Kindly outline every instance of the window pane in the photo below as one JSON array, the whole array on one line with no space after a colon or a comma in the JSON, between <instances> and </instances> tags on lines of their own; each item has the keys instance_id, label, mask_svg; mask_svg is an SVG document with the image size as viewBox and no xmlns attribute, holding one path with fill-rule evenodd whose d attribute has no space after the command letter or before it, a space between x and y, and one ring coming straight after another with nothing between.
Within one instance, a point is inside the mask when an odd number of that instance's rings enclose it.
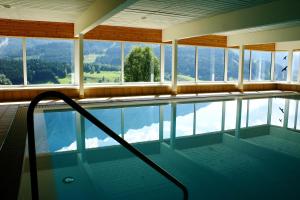
<instances>
[{"instance_id":1,"label":"window pane","mask_svg":"<svg viewBox=\"0 0 300 200\"><path fill-rule=\"evenodd\" d=\"M164 67L165 68L164 75L164 80L167 81L171 81L172 77L172 46L170 45L165 45L164 48L165 53L163 54L165 55L164 62L165 60Z\"/></svg>"},{"instance_id":2,"label":"window pane","mask_svg":"<svg viewBox=\"0 0 300 200\"><path fill-rule=\"evenodd\" d=\"M177 113L176 120L176 137L191 135L193 135L193 131L194 115L194 104L177 104L176 109L176 115Z\"/></svg>"},{"instance_id":3,"label":"window pane","mask_svg":"<svg viewBox=\"0 0 300 200\"><path fill-rule=\"evenodd\" d=\"M27 39L26 49L27 53L27 68L28 84L72 84L74 79L74 58L73 60L74 52L74 40L48 39Z\"/></svg>"},{"instance_id":4,"label":"window pane","mask_svg":"<svg viewBox=\"0 0 300 200\"><path fill-rule=\"evenodd\" d=\"M251 51L249 50L245 50L244 53L244 80L249 80L250 78L250 57Z\"/></svg>"},{"instance_id":5,"label":"window pane","mask_svg":"<svg viewBox=\"0 0 300 200\"><path fill-rule=\"evenodd\" d=\"M268 99L252 99L250 100L249 101L249 117L248 126L255 126L260 125L267 124L268 106Z\"/></svg>"},{"instance_id":6,"label":"window pane","mask_svg":"<svg viewBox=\"0 0 300 200\"><path fill-rule=\"evenodd\" d=\"M23 84L23 62L22 54L23 56L22 49L22 39L13 38L9 38L5 37L6 38L0 38L0 85L18 85Z\"/></svg>"},{"instance_id":7,"label":"window pane","mask_svg":"<svg viewBox=\"0 0 300 200\"><path fill-rule=\"evenodd\" d=\"M149 141L158 140L159 138L159 106L143 106L141 107L132 107L124 108L124 127L125 131L124 138L127 142L133 143L138 142Z\"/></svg>"},{"instance_id":8,"label":"window pane","mask_svg":"<svg viewBox=\"0 0 300 200\"><path fill-rule=\"evenodd\" d=\"M221 130L222 118L222 102L213 102L209 103L200 103L196 104L196 134L208 133L210 132L219 131Z\"/></svg>"},{"instance_id":9,"label":"window pane","mask_svg":"<svg viewBox=\"0 0 300 200\"><path fill-rule=\"evenodd\" d=\"M237 101L235 100L233 101L225 101L225 107L226 105L225 110L225 130L234 129L236 128L236 115Z\"/></svg>"},{"instance_id":10,"label":"window pane","mask_svg":"<svg viewBox=\"0 0 300 200\"><path fill-rule=\"evenodd\" d=\"M285 81L287 80L287 76L288 60L288 52L275 52L275 80L281 81Z\"/></svg>"},{"instance_id":11,"label":"window pane","mask_svg":"<svg viewBox=\"0 0 300 200\"><path fill-rule=\"evenodd\" d=\"M300 64L300 53L299 51L297 52L293 52L293 56L292 69L292 81L296 81L294 82L298 81L299 68Z\"/></svg>"},{"instance_id":12,"label":"window pane","mask_svg":"<svg viewBox=\"0 0 300 200\"><path fill-rule=\"evenodd\" d=\"M285 99L279 98L273 98L272 101L272 110L271 121L271 125L282 126L283 126L284 117L285 107Z\"/></svg>"},{"instance_id":13,"label":"window pane","mask_svg":"<svg viewBox=\"0 0 300 200\"><path fill-rule=\"evenodd\" d=\"M178 68L177 73L178 73L177 77L178 81L194 81L195 79L195 47L191 46L188 46L178 45Z\"/></svg>"},{"instance_id":14,"label":"window pane","mask_svg":"<svg viewBox=\"0 0 300 200\"><path fill-rule=\"evenodd\" d=\"M88 120L84 118L85 130L85 144L86 148L94 148L106 146L119 145L119 143L109 136L104 132ZM89 109L88 111L99 120L115 132L120 136L121 136L121 109L119 108L111 108L109 109Z\"/></svg>"},{"instance_id":15,"label":"window pane","mask_svg":"<svg viewBox=\"0 0 300 200\"><path fill-rule=\"evenodd\" d=\"M228 49L228 73L227 80L230 81L234 81L238 80L239 61L239 49Z\"/></svg>"},{"instance_id":16,"label":"window pane","mask_svg":"<svg viewBox=\"0 0 300 200\"><path fill-rule=\"evenodd\" d=\"M199 58L198 65L198 76L199 80L208 81L223 81L224 79L224 48L215 48L203 47L199 47L198 52L198 60Z\"/></svg>"},{"instance_id":17,"label":"window pane","mask_svg":"<svg viewBox=\"0 0 300 200\"><path fill-rule=\"evenodd\" d=\"M93 41L85 40L84 43L84 83L111 83L120 82L121 78L121 43L117 42L113 42Z\"/></svg>"},{"instance_id":18,"label":"window pane","mask_svg":"<svg viewBox=\"0 0 300 200\"><path fill-rule=\"evenodd\" d=\"M252 75L251 76L251 80L259 81L264 80L270 80L271 78L271 52L257 51L252 51L251 56L252 69L251 71Z\"/></svg>"},{"instance_id":19,"label":"window pane","mask_svg":"<svg viewBox=\"0 0 300 200\"><path fill-rule=\"evenodd\" d=\"M131 43L125 43L124 48L125 59L124 70L124 82L160 82L160 45L158 44Z\"/></svg>"}]
</instances>

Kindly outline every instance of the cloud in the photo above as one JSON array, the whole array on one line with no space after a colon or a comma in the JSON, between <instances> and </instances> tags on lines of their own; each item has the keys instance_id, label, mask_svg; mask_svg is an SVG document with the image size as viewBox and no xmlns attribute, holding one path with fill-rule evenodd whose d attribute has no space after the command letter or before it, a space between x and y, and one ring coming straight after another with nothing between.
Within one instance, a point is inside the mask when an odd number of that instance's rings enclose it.
<instances>
[{"instance_id":1,"label":"cloud","mask_svg":"<svg viewBox=\"0 0 300 200\"><path fill-rule=\"evenodd\" d=\"M5 39L1 41L0 39L0 48L7 46L8 44L9 39L7 38L5 38Z\"/></svg>"}]
</instances>

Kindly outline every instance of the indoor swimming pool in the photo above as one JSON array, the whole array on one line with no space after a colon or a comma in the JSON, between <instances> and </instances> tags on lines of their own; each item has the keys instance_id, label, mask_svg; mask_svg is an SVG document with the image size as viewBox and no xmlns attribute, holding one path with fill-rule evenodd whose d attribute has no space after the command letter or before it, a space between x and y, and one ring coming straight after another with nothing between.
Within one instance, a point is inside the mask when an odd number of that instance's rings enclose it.
<instances>
[{"instance_id":1,"label":"indoor swimming pool","mask_svg":"<svg viewBox=\"0 0 300 200\"><path fill-rule=\"evenodd\" d=\"M300 119L299 96L291 95L283 96L266 96L257 98L241 97L231 97L226 99L210 100L196 99L172 100L134 102L106 104L92 104L84 106L90 113L109 127L121 137L142 152L148 157L183 183L188 189L190 199L300 199ZM82 116L73 110L64 105L62 106L41 106L37 108L34 114L39 188L40 199L182 199L183 195L181 190L127 150ZM28 187L29 183L28 166L24 165L22 180L19 199L29 198Z\"/></svg>"}]
</instances>

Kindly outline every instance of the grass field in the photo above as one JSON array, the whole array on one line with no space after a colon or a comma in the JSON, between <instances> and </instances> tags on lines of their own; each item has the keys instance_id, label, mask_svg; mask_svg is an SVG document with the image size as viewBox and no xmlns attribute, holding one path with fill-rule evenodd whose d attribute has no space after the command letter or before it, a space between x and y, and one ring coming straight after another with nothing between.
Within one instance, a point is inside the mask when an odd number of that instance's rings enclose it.
<instances>
[{"instance_id":1,"label":"grass field","mask_svg":"<svg viewBox=\"0 0 300 200\"><path fill-rule=\"evenodd\" d=\"M177 77L178 81L194 81L195 79L195 78L188 76L180 74L179 73Z\"/></svg>"},{"instance_id":2,"label":"grass field","mask_svg":"<svg viewBox=\"0 0 300 200\"><path fill-rule=\"evenodd\" d=\"M116 82L120 82L120 75L121 75L120 71L102 71L99 73L92 73L94 74L84 72L84 82L87 83L99 83L103 82L105 83L109 82L111 83Z\"/></svg>"}]
</instances>

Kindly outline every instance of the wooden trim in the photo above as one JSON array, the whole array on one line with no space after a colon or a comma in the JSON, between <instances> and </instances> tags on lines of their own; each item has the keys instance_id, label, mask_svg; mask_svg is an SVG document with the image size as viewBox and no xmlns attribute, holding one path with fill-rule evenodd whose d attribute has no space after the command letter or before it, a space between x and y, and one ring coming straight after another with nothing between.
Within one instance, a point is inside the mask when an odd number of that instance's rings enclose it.
<instances>
[{"instance_id":1,"label":"wooden trim","mask_svg":"<svg viewBox=\"0 0 300 200\"><path fill-rule=\"evenodd\" d=\"M140 42L162 43L162 30L158 29L133 28L131 27L110 26L104 25L100 25L95 28L84 35L85 40L86 39L105 40L121 41Z\"/></svg>"},{"instance_id":2,"label":"wooden trim","mask_svg":"<svg viewBox=\"0 0 300 200\"><path fill-rule=\"evenodd\" d=\"M0 35L5 36L29 37L38 37L59 38L74 38L74 23L50 22L36 21L22 20L0 19Z\"/></svg>"},{"instance_id":3,"label":"wooden trim","mask_svg":"<svg viewBox=\"0 0 300 200\"><path fill-rule=\"evenodd\" d=\"M129 96L135 96L152 95L156 95L171 94L171 90L170 86L166 85L153 85L145 86L147 85L142 85L140 86L124 86L104 87L95 87L85 88L85 95L83 95L87 98L94 97L110 97Z\"/></svg>"},{"instance_id":4,"label":"wooden trim","mask_svg":"<svg viewBox=\"0 0 300 200\"><path fill-rule=\"evenodd\" d=\"M4 89L0 90L0 102L15 101L26 101L31 100L36 96L41 93L47 91L56 91L61 92L68 96L72 98L78 98L79 96L79 90L76 88L17 88L19 89L15 88L16 89L10 88L12 89Z\"/></svg>"},{"instance_id":5,"label":"wooden trim","mask_svg":"<svg viewBox=\"0 0 300 200\"><path fill-rule=\"evenodd\" d=\"M122 85L117 86L89 86L85 87L85 98L110 97L140 96L151 95L172 95L172 90L170 85L132 85L128 86ZM0 102L22 101L26 101L30 100L37 95L42 92L53 90L62 92L68 96L72 98L79 99L79 88L54 88L56 87L48 88L28 88L23 88L0 89ZM236 84L232 83L200 83L202 84L197 84L177 85L177 94L188 94L207 93L228 92L232 92L239 91ZM243 91L261 91L274 90L291 91L295 91L300 92L300 84L276 83L265 83L244 83L244 87Z\"/></svg>"},{"instance_id":6,"label":"wooden trim","mask_svg":"<svg viewBox=\"0 0 300 200\"><path fill-rule=\"evenodd\" d=\"M208 35L206 36L202 36L190 38L178 40L178 44L189 45L203 46L216 47L223 47L223 48L227 47L227 36L217 35Z\"/></svg>"},{"instance_id":7,"label":"wooden trim","mask_svg":"<svg viewBox=\"0 0 300 200\"><path fill-rule=\"evenodd\" d=\"M245 49L250 50L266 51L275 51L276 49L276 44L274 43L269 43L267 44L261 44L249 45L245 45ZM227 47L230 48L240 48L237 46L233 46L231 47Z\"/></svg>"},{"instance_id":8,"label":"wooden trim","mask_svg":"<svg viewBox=\"0 0 300 200\"><path fill-rule=\"evenodd\" d=\"M268 43L270 44L265 44L249 45L245 45L245 48L250 50L254 50L269 51L275 51L276 47L275 49L275 43Z\"/></svg>"},{"instance_id":9,"label":"wooden trim","mask_svg":"<svg viewBox=\"0 0 300 200\"><path fill-rule=\"evenodd\" d=\"M269 83L244 83L243 87L243 91L256 91L271 90L275 90L279 89L277 87L277 83L273 83L271 82Z\"/></svg>"},{"instance_id":10,"label":"wooden trim","mask_svg":"<svg viewBox=\"0 0 300 200\"><path fill-rule=\"evenodd\" d=\"M178 94L189 94L198 93L223 92L231 92L238 91L236 85L234 84L212 84L208 83L210 84L205 84L187 85L179 85L177 86L177 90Z\"/></svg>"}]
</instances>

